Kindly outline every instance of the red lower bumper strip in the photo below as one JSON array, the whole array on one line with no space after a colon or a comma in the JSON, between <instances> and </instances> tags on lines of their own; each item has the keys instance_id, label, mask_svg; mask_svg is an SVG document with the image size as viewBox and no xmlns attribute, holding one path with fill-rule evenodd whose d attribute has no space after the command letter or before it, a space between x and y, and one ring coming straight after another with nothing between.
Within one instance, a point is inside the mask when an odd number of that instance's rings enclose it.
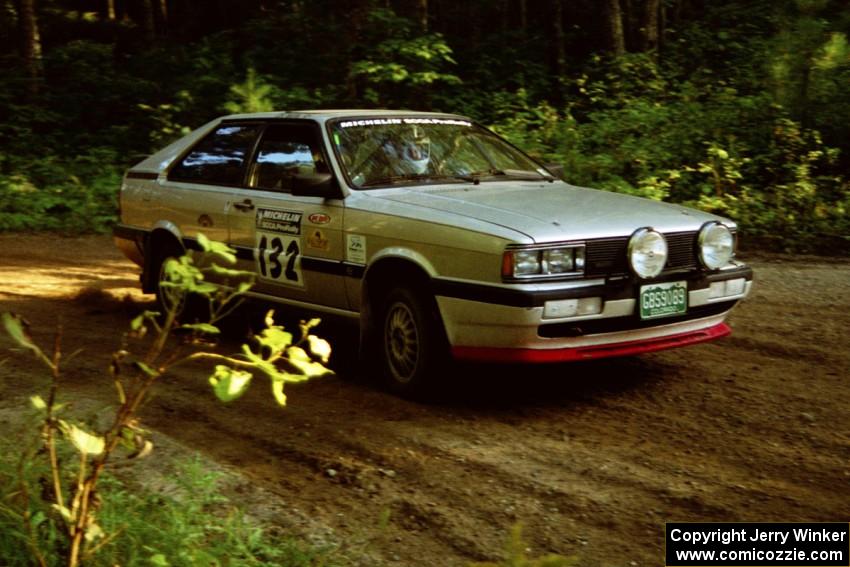
<instances>
[{"instance_id":1,"label":"red lower bumper strip","mask_svg":"<svg viewBox=\"0 0 850 567\"><path fill-rule=\"evenodd\" d=\"M452 348L452 354L457 359L477 361L499 362L537 363L578 361L612 357L634 355L696 344L721 338L730 334L731 330L726 323L720 323L709 328L661 337L624 342L574 348L548 349L479 347L456 346Z\"/></svg>"}]
</instances>

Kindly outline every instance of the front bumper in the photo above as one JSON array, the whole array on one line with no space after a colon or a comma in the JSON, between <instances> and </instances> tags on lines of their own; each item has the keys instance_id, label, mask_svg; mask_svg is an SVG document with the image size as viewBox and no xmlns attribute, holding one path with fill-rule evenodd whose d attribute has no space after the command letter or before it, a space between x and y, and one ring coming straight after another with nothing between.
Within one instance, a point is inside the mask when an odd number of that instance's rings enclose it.
<instances>
[{"instance_id":1,"label":"front bumper","mask_svg":"<svg viewBox=\"0 0 850 567\"><path fill-rule=\"evenodd\" d=\"M700 343L729 335L730 329L724 322L730 310L751 291L752 271L745 266L735 265L710 274L670 274L664 281L688 280L688 310L685 315L642 321L637 314L637 291L642 282L621 279L605 282L588 282L560 290L549 287L523 290L523 293L489 290L480 300L456 285L438 286L435 293L454 358L472 360L530 362L557 362L631 355ZM548 301L591 296L602 297L603 306L600 314L559 318L544 318L544 307ZM744 279L743 291L735 295L712 297L710 285L716 281Z\"/></svg>"}]
</instances>

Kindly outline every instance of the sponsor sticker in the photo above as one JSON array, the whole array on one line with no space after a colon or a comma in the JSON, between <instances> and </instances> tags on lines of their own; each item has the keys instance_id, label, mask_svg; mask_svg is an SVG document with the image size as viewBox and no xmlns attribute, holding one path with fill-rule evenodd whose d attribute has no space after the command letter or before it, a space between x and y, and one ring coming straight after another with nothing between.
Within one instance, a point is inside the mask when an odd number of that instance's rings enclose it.
<instances>
[{"instance_id":1,"label":"sponsor sticker","mask_svg":"<svg viewBox=\"0 0 850 567\"><path fill-rule=\"evenodd\" d=\"M276 283L290 286L305 287L301 268L301 261L300 238L275 232L266 232L256 231L255 258L258 273L261 279L272 280Z\"/></svg>"},{"instance_id":2,"label":"sponsor sticker","mask_svg":"<svg viewBox=\"0 0 850 567\"><path fill-rule=\"evenodd\" d=\"M354 127L359 127L380 126L406 124L407 125L419 124L436 125L453 125L467 127L472 127L471 122L465 120L423 117L411 117L409 118L381 118L356 120L341 122L338 126L343 129Z\"/></svg>"},{"instance_id":3,"label":"sponsor sticker","mask_svg":"<svg viewBox=\"0 0 850 567\"><path fill-rule=\"evenodd\" d=\"M321 230L316 229L311 231L306 241L308 248L324 251L328 251L330 247L329 244L329 240Z\"/></svg>"},{"instance_id":4,"label":"sponsor sticker","mask_svg":"<svg viewBox=\"0 0 850 567\"><path fill-rule=\"evenodd\" d=\"M291 211L276 209L258 208L256 216L256 230L293 235L301 235L301 230L302 213L298 211Z\"/></svg>"},{"instance_id":5,"label":"sponsor sticker","mask_svg":"<svg viewBox=\"0 0 850 567\"><path fill-rule=\"evenodd\" d=\"M353 263L362 264L366 264L366 237L362 235L352 234L348 234L347 239L346 260Z\"/></svg>"},{"instance_id":6,"label":"sponsor sticker","mask_svg":"<svg viewBox=\"0 0 850 567\"><path fill-rule=\"evenodd\" d=\"M331 221L331 217L324 213L313 213L309 215L308 220L310 223L317 224L326 224Z\"/></svg>"}]
</instances>

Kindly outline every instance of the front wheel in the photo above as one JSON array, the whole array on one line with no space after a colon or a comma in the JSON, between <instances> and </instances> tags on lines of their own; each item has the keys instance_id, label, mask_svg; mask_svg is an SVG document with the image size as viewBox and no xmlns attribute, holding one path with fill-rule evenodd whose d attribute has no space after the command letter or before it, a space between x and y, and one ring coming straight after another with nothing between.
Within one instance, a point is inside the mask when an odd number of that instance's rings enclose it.
<instances>
[{"instance_id":1,"label":"front wheel","mask_svg":"<svg viewBox=\"0 0 850 567\"><path fill-rule=\"evenodd\" d=\"M386 296L380 318L380 333L384 383L392 392L409 397L418 397L424 395L435 385L437 373L447 360L447 344L436 306L432 300L408 288L402 287L394 289Z\"/></svg>"}]
</instances>

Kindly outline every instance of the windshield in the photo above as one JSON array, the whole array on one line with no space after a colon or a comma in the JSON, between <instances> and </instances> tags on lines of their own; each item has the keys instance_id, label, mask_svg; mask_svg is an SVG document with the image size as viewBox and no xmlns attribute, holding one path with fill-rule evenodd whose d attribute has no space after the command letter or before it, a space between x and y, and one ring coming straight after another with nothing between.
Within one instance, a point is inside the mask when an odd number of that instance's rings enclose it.
<instances>
[{"instance_id":1,"label":"windshield","mask_svg":"<svg viewBox=\"0 0 850 567\"><path fill-rule=\"evenodd\" d=\"M341 164L348 178L356 188L364 188L438 182L478 182L482 179L550 179L548 172L502 139L468 121L448 118L388 117L337 121L331 124L332 140Z\"/></svg>"}]
</instances>

